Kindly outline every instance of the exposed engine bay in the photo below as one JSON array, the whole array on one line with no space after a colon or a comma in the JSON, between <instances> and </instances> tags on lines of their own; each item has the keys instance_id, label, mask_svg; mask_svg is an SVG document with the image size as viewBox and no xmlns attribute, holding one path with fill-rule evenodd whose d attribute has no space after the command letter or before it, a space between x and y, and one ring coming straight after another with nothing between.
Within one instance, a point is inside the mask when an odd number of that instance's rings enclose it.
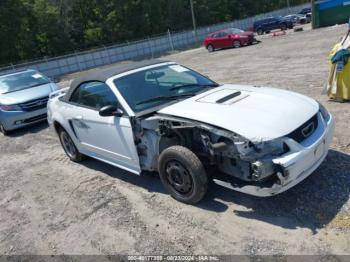
<instances>
[{"instance_id":1,"label":"exposed engine bay","mask_svg":"<svg viewBox=\"0 0 350 262\"><path fill-rule=\"evenodd\" d=\"M278 178L281 174L281 167L273 163L272 159L289 151L289 148L285 142L285 138L277 139L271 142L266 142L254 143L232 132L221 129L202 123L190 120L164 115L157 114L149 117L134 120L134 134L142 170L151 171L157 171L158 167L158 157L163 150L171 146L180 145L188 148L198 156L206 167L215 167L224 174L237 179L248 184L254 184L270 180L275 180L270 184L279 183Z\"/></svg>"}]
</instances>

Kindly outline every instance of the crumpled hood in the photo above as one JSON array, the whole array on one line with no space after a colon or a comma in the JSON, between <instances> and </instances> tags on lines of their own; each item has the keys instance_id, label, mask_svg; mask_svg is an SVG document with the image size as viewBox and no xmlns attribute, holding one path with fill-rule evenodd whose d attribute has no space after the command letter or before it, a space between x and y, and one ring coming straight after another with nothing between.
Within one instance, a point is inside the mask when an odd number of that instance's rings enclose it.
<instances>
[{"instance_id":1,"label":"crumpled hood","mask_svg":"<svg viewBox=\"0 0 350 262\"><path fill-rule=\"evenodd\" d=\"M58 88L54 83L49 83L44 85L43 85L26 89L18 91L5 94L0 94L0 104L6 105L10 105L22 103L44 97L49 96L50 93L59 89Z\"/></svg>"},{"instance_id":2,"label":"crumpled hood","mask_svg":"<svg viewBox=\"0 0 350 262\"><path fill-rule=\"evenodd\" d=\"M314 100L305 96L289 91L264 87L258 87L238 85L224 85L219 87L169 106L158 111L158 113L170 115L198 121L229 130L246 138L252 141L267 141L287 135L299 127L317 113L319 109L318 103Z\"/></svg>"}]
</instances>

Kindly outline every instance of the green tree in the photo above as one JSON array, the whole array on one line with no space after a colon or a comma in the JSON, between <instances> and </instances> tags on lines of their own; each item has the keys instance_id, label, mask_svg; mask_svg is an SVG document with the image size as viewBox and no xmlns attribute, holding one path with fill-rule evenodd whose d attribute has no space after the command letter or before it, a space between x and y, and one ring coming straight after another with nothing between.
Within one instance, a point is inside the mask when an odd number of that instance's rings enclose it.
<instances>
[{"instance_id":1,"label":"green tree","mask_svg":"<svg viewBox=\"0 0 350 262\"><path fill-rule=\"evenodd\" d=\"M164 33L169 29L173 31L192 29L192 21L189 0L46 0L0 0L0 64L13 63L24 60L58 55L78 50L139 39L157 34ZM194 0L195 13L198 26L202 26L249 17L261 13L285 7L288 1L284 0ZM295 5L307 2L307 0L290 0L290 5Z\"/></svg>"}]
</instances>

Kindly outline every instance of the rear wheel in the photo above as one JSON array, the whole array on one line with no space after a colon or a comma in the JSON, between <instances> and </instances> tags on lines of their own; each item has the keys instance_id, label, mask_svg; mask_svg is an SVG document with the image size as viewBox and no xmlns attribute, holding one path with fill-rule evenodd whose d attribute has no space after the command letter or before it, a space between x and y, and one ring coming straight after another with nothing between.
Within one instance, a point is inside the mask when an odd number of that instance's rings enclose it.
<instances>
[{"instance_id":1,"label":"rear wheel","mask_svg":"<svg viewBox=\"0 0 350 262\"><path fill-rule=\"evenodd\" d=\"M71 160L75 162L79 162L83 160L84 158L84 156L79 152L70 136L69 135L63 128L60 128L58 134L59 132L59 138L62 146L66 154L70 159Z\"/></svg>"},{"instance_id":2,"label":"rear wheel","mask_svg":"<svg viewBox=\"0 0 350 262\"><path fill-rule=\"evenodd\" d=\"M164 150L159 157L159 172L162 183L171 196L177 200L189 204L194 204L198 202L203 198L207 191L208 183L208 178L205 170L201 162L195 154L187 148L180 146L173 146Z\"/></svg>"},{"instance_id":3,"label":"rear wheel","mask_svg":"<svg viewBox=\"0 0 350 262\"><path fill-rule=\"evenodd\" d=\"M242 47L241 46L241 45L240 41L236 40L233 42L233 47L236 48Z\"/></svg>"},{"instance_id":4,"label":"rear wheel","mask_svg":"<svg viewBox=\"0 0 350 262\"><path fill-rule=\"evenodd\" d=\"M257 33L258 35L262 35L264 32L260 27L258 30L257 28Z\"/></svg>"},{"instance_id":5,"label":"rear wheel","mask_svg":"<svg viewBox=\"0 0 350 262\"><path fill-rule=\"evenodd\" d=\"M207 46L208 53L209 52L213 52L215 50L213 46L211 44Z\"/></svg>"},{"instance_id":6,"label":"rear wheel","mask_svg":"<svg viewBox=\"0 0 350 262\"><path fill-rule=\"evenodd\" d=\"M282 32L283 31L287 30L287 25L286 24L282 24L281 27Z\"/></svg>"}]
</instances>

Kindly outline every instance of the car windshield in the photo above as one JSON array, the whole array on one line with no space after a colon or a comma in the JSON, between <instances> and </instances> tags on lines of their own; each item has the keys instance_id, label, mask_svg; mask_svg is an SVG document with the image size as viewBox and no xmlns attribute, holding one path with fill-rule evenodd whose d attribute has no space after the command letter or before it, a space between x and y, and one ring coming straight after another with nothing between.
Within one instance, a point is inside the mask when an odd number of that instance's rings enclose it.
<instances>
[{"instance_id":1,"label":"car windshield","mask_svg":"<svg viewBox=\"0 0 350 262\"><path fill-rule=\"evenodd\" d=\"M26 71L26 72L5 76L0 76L0 94L4 94L18 91L46 84L50 82L50 80L46 77L39 73L35 71Z\"/></svg>"},{"instance_id":2,"label":"car windshield","mask_svg":"<svg viewBox=\"0 0 350 262\"><path fill-rule=\"evenodd\" d=\"M218 86L216 83L194 71L182 66L175 64L161 66L137 72L131 74L114 80L114 83L126 101L133 110L133 111L138 112L167 103L172 100L176 100L190 97L202 91Z\"/></svg>"},{"instance_id":3,"label":"car windshield","mask_svg":"<svg viewBox=\"0 0 350 262\"><path fill-rule=\"evenodd\" d=\"M228 29L227 31L232 34L237 34L245 32L244 31L240 29L234 28L230 28L232 29Z\"/></svg>"}]
</instances>

